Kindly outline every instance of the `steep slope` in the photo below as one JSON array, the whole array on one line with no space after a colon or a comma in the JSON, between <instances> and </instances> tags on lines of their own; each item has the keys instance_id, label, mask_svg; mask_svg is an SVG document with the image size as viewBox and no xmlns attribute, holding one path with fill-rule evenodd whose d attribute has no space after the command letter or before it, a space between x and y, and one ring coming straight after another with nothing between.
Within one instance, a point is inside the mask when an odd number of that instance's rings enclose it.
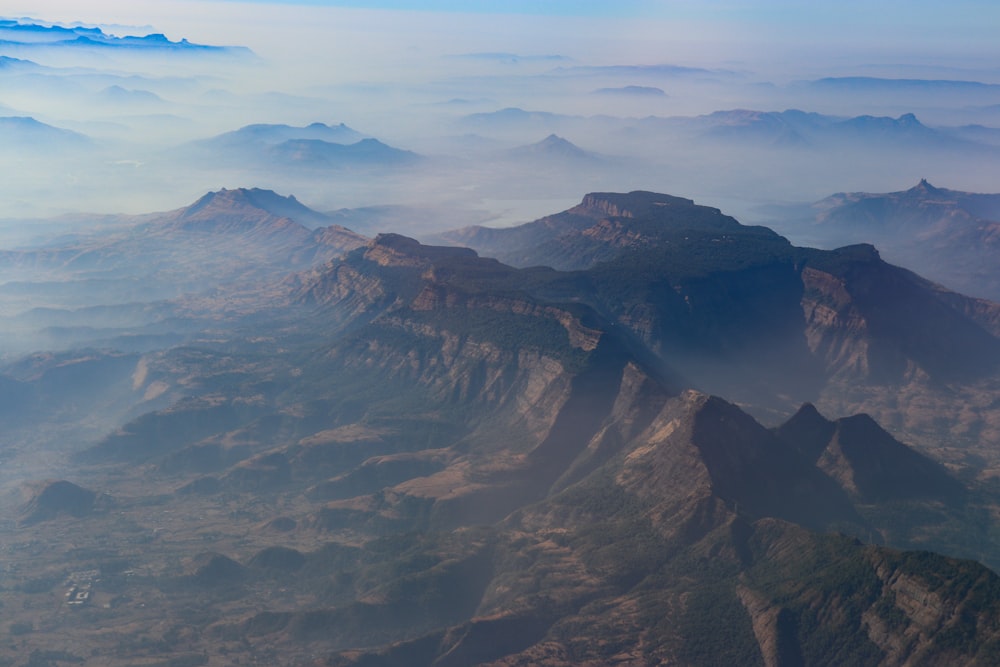
<instances>
[{"instance_id":1,"label":"steep slope","mask_svg":"<svg viewBox=\"0 0 1000 667\"><path fill-rule=\"evenodd\" d=\"M806 404L793 417L776 429L778 437L793 445L805 456L836 481L857 501L868 504L888 501L923 498L951 501L960 499L963 493L961 485L939 464L900 443L867 415L862 414L831 421L824 418L812 405Z\"/></svg>"}]
</instances>

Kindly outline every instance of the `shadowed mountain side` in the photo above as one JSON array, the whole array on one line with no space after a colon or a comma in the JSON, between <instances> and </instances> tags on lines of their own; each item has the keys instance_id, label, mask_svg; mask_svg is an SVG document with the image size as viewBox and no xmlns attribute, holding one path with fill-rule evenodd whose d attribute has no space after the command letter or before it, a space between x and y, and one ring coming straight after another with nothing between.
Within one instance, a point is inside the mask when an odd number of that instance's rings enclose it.
<instances>
[{"instance_id":1,"label":"shadowed mountain side","mask_svg":"<svg viewBox=\"0 0 1000 667\"><path fill-rule=\"evenodd\" d=\"M792 445L833 479L858 502L869 503L909 499L936 499L953 503L962 501L964 491L960 483L949 475L942 466L896 440L867 415L861 414L833 421L826 420L812 405L806 404L789 420L775 430L778 437Z\"/></svg>"},{"instance_id":2,"label":"shadowed mountain side","mask_svg":"<svg viewBox=\"0 0 1000 667\"><path fill-rule=\"evenodd\" d=\"M76 518L82 518L93 511L97 497L96 493L65 480L50 480L27 486L25 492L30 495L22 508L19 524L24 526L53 519L59 516L70 516Z\"/></svg>"}]
</instances>

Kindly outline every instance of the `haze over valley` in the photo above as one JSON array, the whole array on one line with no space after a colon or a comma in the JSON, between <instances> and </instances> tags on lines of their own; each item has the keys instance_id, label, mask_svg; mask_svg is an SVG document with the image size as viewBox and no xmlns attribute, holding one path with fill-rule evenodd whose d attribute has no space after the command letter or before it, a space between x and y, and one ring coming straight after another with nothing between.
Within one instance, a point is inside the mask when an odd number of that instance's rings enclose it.
<instances>
[{"instance_id":1,"label":"haze over valley","mask_svg":"<svg viewBox=\"0 0 1000 667\"><path fill-rule=\"evenodd\" d=\"M0 26L0 611L0 665L273 665L1000 665L1000 356L1000 80L990 6L965 1L946 12L932 2L808 9L775 0L750 9L726 2L516 5L201 2L6 6Z\"/></svg>"}]
</instances>

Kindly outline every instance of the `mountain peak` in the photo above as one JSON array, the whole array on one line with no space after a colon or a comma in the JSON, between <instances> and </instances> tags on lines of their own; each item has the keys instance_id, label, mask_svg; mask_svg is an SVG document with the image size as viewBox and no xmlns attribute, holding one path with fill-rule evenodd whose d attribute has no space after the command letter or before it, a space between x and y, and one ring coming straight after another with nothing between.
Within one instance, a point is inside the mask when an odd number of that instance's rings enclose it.
<instances>
[{"instance_id":1,"label":"mountain peak","mask_svg":"<svg viewBox=\"0 0 1000 667\"><path fill-rule=\"evenodd\" d=\"M942 190L931 185L926 179L922 178L919 183L908 191L908 193L925 195L930 194L940 194Z\"/></svg>"},{"instance_id":2,"label":"mountain peak","mask_svg":"<svg viewBox=\"0 0 1000 667\"><path fill-rule=\"evenodd\" d=\"M836 428L836 423L826 419L811 403L804 403L793 416L775 430L776 435L782 440L794 447L810 461L815 462L826 447Z\"/></svg>"},{"instance_id":3,"label":"mountain peak","mask_svg":"<svg viewBox=\"0 0 1000 667\"><path fill-rule=\"evenodd\" d=\"M257 220L271 217L288 219L304 227L313 227L329 224L328 217L301 204L294 196L283 196L271 190L256 188L242 188L230 189L222 188L221 190L207 193L190 206L179 211L178 219L187 223L225 218L230 219L236 216L243 218L251 217Z\"/></svg>"},{"instance_id":4,"label":"mountain peak","mask_svg":"<svg viewBox=\"0 0 1000 667\"><path fill-rule=\"evenodd\" d=\"M520 158L536 157L576 160L593 160L597 156L580 148L566 139L552 133L539 142L512 149L507 153L513 157Z\"/></svg>"},{"instance_id":5,"label":"mountain peak","mask_svg":"<svg viewBox=\"0 0 1000 667\"><path fill-rule=\"evenodd\" d=\"M848 492L865 502L873 502L903 498L936 497L954 497L962 494L961 485L949 476L942 466L896 440L867 414L859 414L836 420L834 436L817 464L841 484Z\"/></svg>"}]
</instances>

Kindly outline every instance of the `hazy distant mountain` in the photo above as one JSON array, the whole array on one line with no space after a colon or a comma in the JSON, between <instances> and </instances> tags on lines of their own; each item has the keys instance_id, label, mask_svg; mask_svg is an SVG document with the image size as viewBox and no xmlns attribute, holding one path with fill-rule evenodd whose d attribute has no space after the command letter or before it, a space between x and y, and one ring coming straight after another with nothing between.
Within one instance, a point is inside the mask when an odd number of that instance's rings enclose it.
<instances>
[{"instance_id":1,"label":"hazy distant mountain","mask_svg":"<svg viewBox=\"0 0 1000 667\"><path fill-rule=\"evenodd\" d=\"M15 71L33 70L44 69L42 66L32 61L4 56L0 56L0 71L10 72Z\"/></svg>"},{"instance_id":2,"label":"hazy distant mountain","mask_svg":"<svg viewBox=\"0 0 1000 667\"><path fill-rule=\"evenodd\" d=\"M652 78L671 77L704 77L708 76L730 78L738 75L733 71L681 66L666 64L658 65L621 65L599 66L567 66L556 68L553 72L562 74L575 76L584 75L608 75L617 77L626 76L638 77L647 76Z\"/></svg>"},{"instance_id":3,"label":"hazy distant mountain","mask_svg":"<svg viewBox=\"0 0 1000 667\"><path fill-rule=\"evenodd\" d=\"M619 95L649 97L665 97L666 93L661 88L648 86L639 86L631 85L627 86L610 88L601 88L594 91L594 94L605 95Z\"/></svg>"},{"instance_id":4,"label":"hazy distant mountain","mask_svg":"<svg viewBox=\"0 0 1000 667\"><path fill-rule=\"evenodd\" d=\"M317 122L306 126L298 127L281 124L257 124L245 126L240 129L197 142L198 144L207 148L242 150L255 147L259 144L276 145L291 140L318 140L341 144L352 144L362 140L365 136L342 123L332 126Z\"/></svg>"},{"instance_id":5,"label":"hazy distant mountain","mask_svg":"<svg viewBox=\"0 0 1000 667\"><path fill-rule=\"evenodd\" d=\"M460 119L463 125L472 128L493 128L526 130L530 128L545 131L555 131L559 125L569 119L577 119L581 117L569 116L541 111L528 111L514 107L509 107L493 112L489 112L470 114Z\"/></svg>"},{"instance_id":6,"label":"hazy distant mountain","mask_svg":"<svg viewBox=\"0 0 1000 667\"><path fill-rule=\"evenodd\" d=\"M862 77L828 77L817 80L799 83L798 85L818 89L823 89L847 91L925 91L940 94L951 94L990 91L1000 94L1000 85L964 80L930 79Z\"/></svg>"},{"instance_id":7,"label":"hazy distant mountain","mask_svg":"<svg viewBox=\"0 0 1000 667\"><path fill-rule=\"evenodd\" d=\"M92 145L92 140L83 134L45 124L30 117L18 116L0 117L0 145L10 147L48 149L82 149Z\"/></svg>"},{"instance_id":8,"label":"hazy distant mountain","mask_svg":"<svg viewBox=\"0 0 1000 667\"><path fill-rule=\"evenodd\" d=\"M477 52L475 53L467 53L447 56L448 58L474 60L505 63L534 62L551 62L568 61L573 59L566 56L556 54L542 55L527 55L504 52Z\"/></svg>"},{"instance_id":9,"label":"hazy distant mountain","mask_svg":"<svg viewBox=\"0 0 1000 667\"><path fill-rule=\"evenodd\" d=\"M321 123L314 123L303 127L264 124L252 125L208 139L195 142L190 146L194 157L221 165L239 165L260 168L291 167L323 169L408 166L417 162L422 158L415 153L389 146L373 138L368 138L343 124L332 126Z\"/></svg>"},{"instance_id":10,"label":"hazy distant mountain","mask_svg":"<svg viewBox=\"0 0 1000 667\"><path fill-rule=\"evenodd\" d=\"M1000 300L1000 272L996 260L1000 242L1000 195L970 193L935 187L923 180L911 189L892 193L843 193L834 195L815 204L815 226L809 231L835 243L866 241L876 243L892 260L919 268L923 274L966 293Z\"/></svg>"},{"instance_id":11,"label":"hazy distant mountain","mask_svg":"<svg viewBox=\"0 0 1000 667\"><path fill-rule=\"evenodd\" d=\"M126 89L119 85L112 85L101 91L98 95L101 100L112 104L130 106L157 106L166 103L161 97L151 91L138 89Z\"/></svg>"},{"instance_id":12,"label":"hazy distant mountain","mask_svg":"<svg viewBox=\"0 0 1000 667\"><path fill-rule=\"evenodd\" d=\"M375 139L369 138L348 145L313 139L292 139L267 148L267 156L272 160L292 165L308 167L344 168L378 166L383 167L411 165L420 161L421 157L416 153L391 147Z\"/></svg>"},{"instance_id":13,"label":"hazy distant mountain","mask_svg":"<svg viewBox=\"0 0 1000 667\"><path fill-rule=\"evenodd\" d=\"M601 157L596 154L583 150L571 142L554 134L551 134L540 142L507 150L504 154L506 158L520 161L529 160L554 161L569 164L583 164L601 161Z\"/></svg>"},{"instance_id":14,"label":"hazy distant mountain","mask_svg":"<svg viewBox=\"0 0 1000 667\"><path fill-rule=\"evenodd\" d=\"M996 142L970 131L960 131L954 128L935 128L925 125L911 112L894 118L873 116L841 117L793 109L782 111L765 111L750 109L721 110L698 116L645 116L641 118L602 116L580 116L508 108L493 112L470 114L459 121L461 127L481 133L510 137L522 137L544 132L559 135L585 136L595 133L618 137L620 146L630 146L633 141L674 143L699 151L726 146L765 149L794 149L818 152L835 150L866 151L877 145L882 150L925 151L951 151L956 154L990 156L996 151ZM642 146L635 148L642 154Z\"/></svg>"},{"instance_id":15,"label":"hazy distant mountain","mask_svg":"<svg viewBox=\"0 0 1000 667\"><path fill-rule=\"evenodd\" d=\"M905 149L929 148L974 149L978 146L946 132L924 126L913 114L904 114L897 118L868 116L844 118L791 109L780 112L769 112L738 109L716 112L698 117L650 118L644 119L638 124L651 130L658 127L666 130L683 128L696 131L702 139L740 142L775 147L807 147L813 149L841 148L876 144Z\"/></svg>"},{"instance_id":16,"label":"hazy distant mountain","mask_svg":"<svg viewBox=\"0 0 1000 667\"><path fill-rule=\"evenodd\" d=\"M67 27L36 22L29 19L0 19L0 39L8 46L16 46L20 48L73 48L126 49L138 51L157 51L223 53L248 55L252 52L244 47L216 46L196 44L185 39L175 42L168 39L162 34L150 34L143 36L119 36L107 34L97 27L88 27L78 26Z\"/></svg>"}]
</instances>

